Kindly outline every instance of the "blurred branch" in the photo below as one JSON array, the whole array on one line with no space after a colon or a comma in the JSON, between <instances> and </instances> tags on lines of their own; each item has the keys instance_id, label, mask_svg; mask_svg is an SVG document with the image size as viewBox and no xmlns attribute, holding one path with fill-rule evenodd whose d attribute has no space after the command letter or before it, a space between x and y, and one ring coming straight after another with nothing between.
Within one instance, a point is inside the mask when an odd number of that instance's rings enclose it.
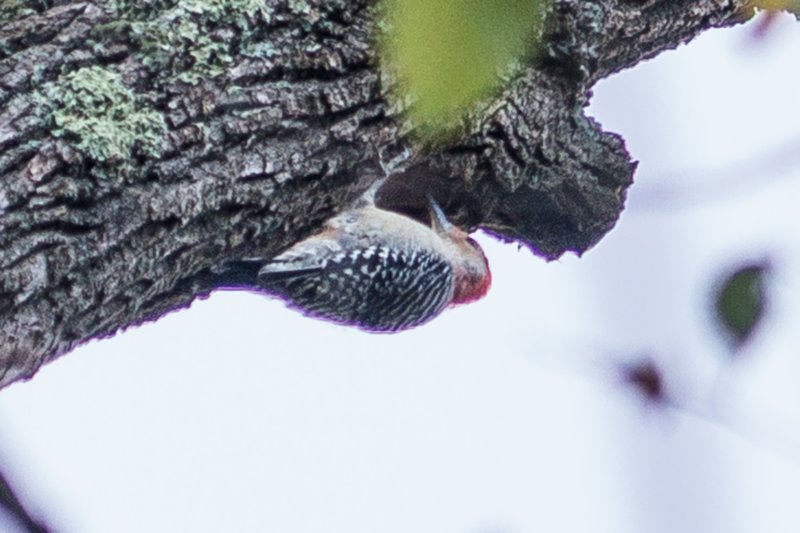
<instances>
[{"instance_id":1,"label":"blurred branch","mask_svg":"<svg viewBox=\"0 0 800 533\"><path fill-rule=\"evenodd\" d=\"M781 434L773 428L767 428L762 425L754 429L739 417L725 416L718 408L694 406L671 397L664 405L679 414L720 427L741 440L755 447L779 457L800 467L800 443L797 438ZM717 397L713 403L718 405L722 404ZM782 424L778 424L774 427L786 427Z\"/></svg>"},{"instance_id":2,"label":"blurred branch","mask_svg":"<svg viewBox=\"0 0 800 533\"><path fill-rule=\"evenodd\" d=\"M723 413L722 406L731 404L722 400L721 393L722 373L718 374L716 380L705 390L707 401L694 402L690 399L677 396L671 389L670 384L673 380L668 377L655 357L647 355L620 356L625 350L609 349L607 343L576 340L575 334L560 339L550 338L547 343L557 355L549 358L547 346L537 345L536 357L528 357L532 362L546 366L549 370L580 376L591 382L633 392L651 411L663 413L670 412L720 427L740 440L792 463L800 467L800 443L797 437L781 433L778 428L786 428L788 424L775 423L768 427L763 423L757 428L738 414ZM724 398L733 397L728 391ZM539 336L538 342L544 340Z\"/></svg>"},{"instance_id":3,"label":"blurred branch","mask_svg":"<svg viewBox=\"0 0 800 533\"><path fill-rule=\"evenodd\" d=\"M649 177L648 182L661 184L642 187L635 191L636 201L629 204L628 213L671 211L738 197L785 180L800 178L800 135L768 152L711 171L684 171ZM693 174L690 187L688 180L680 178ZM791 170L798 170L792 175Z\"/></svg>"},{"instance_id":4,"label":"blurred branch","mask_svg":"<svg viewBox=\"0 0 800 533\"><path fill-rule=\"evenodd\" d=\"M689 401L670 393L667 381L662 370L652 358L646 358L617 364L622 383L629 386L652 408L672 411L677 414L717 426L745 442L800 466L800 443L797 438L779 434L775 429L760 426L757 431L746 425L741 416L726 416L722 411L721 406L730 404L718 396L720 389L720 374L709 392L708 406L694 405Z\"/></svg>"},{"instance_id":5,"label":"blurred branch","mask_svg":"<svg viewBox=\"0 0 800 533\"><path fill-rule=\"evenodd\" d=\"M30 533L49 533L50 531L47 527L41 524L28 513L22 504L5 476L0 471L0 505L7 510L19 523L25 532Z\"/></svg>"}]
</instances>

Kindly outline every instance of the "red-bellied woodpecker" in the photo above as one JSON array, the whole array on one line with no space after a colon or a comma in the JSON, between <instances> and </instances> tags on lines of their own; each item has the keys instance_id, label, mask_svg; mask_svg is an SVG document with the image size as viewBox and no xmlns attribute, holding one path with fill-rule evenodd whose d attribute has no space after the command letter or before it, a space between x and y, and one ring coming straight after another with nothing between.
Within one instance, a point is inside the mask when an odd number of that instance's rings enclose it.
<instances>
[{"instance_id":1,"label":"red-bellied woodpecker","mask_svg":"<svg viewBox=\"0 0 800 533\"><path fill-rule=\"evenodd\" d=\"M346 211L330 219L319 232L300 242L267 262L255 258L232 262L228 268L234 285L277 295L305 314L375 332L391 332L411 328L429 321L449 306L478 300L486 294L492 280L487 260L480 246L463 231L449 222L438 205L430 198L429 205L431 225L427 226L408 217L370 205Z\"/></svg>"}]
</instances>

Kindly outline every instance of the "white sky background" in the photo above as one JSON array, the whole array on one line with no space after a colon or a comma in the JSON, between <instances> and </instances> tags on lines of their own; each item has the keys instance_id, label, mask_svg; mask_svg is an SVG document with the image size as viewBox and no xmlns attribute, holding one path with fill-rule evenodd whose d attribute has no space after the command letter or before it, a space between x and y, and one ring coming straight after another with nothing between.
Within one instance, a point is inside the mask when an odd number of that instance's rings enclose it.
<instances>
[{"instance_id":1,"label":"white sky background","mask_svg":"<svg viewBox=\"0 0 800 533\"><path fill-rule=\"evenodd\" d=\"M393 336L365 334L300 317L278 302L248 293L220 293L157 322L84 347L45 367L32 381L0 391L0 462L29 504L62 533L190 532L511 533L542 531L634 533L800 531L800 342L800 250L798 202L800 195L800 26L786 17L762 42L751 41L753 26L708 32L689 45L606 80L597 86L590 111L608 130L621 133L640 166L619 226L581 259L570 256L549 264L518 248L482 238L494 272L494 287L485 301L448 312L424 328ZM767 324L735 365L726 365L725 351L708 319L708 297L716 276L740 260L773 258L775 295ZM614 365L646 355L662 364L670 393L700 416L648 408L618 381ZM0 532L13 531L12 524L0 515Z\"/></svg>"}]
</instances>

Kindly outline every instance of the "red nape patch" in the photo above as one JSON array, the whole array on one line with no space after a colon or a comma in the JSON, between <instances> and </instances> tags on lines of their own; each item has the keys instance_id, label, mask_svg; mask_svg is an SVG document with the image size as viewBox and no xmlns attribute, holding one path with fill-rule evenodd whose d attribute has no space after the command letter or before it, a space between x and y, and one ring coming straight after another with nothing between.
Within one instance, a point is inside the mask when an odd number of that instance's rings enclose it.
<instances>
[{"instance_id":1,"label":"red nape patch","mask_svg":"<svg viewBox=\"0 0 800 533\"><path fill-rule=\"evenodd\" d=\"M485 275L478 277L465 277L459 280L456 285L451 305L457 305L469 303L476 301L484 297L488 292L490 288L492 279L491 272L488 266L488 260L486 266Z\"/></svg>"}]
</instances>

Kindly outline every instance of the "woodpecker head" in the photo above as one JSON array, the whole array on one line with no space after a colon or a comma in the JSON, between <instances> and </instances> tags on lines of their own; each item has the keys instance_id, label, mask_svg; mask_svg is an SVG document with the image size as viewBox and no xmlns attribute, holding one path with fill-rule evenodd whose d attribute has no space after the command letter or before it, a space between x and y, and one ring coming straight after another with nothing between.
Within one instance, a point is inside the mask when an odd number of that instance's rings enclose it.
<instances>
[{"instance_id":1,"label":"woodpecker head","mask_svg":"<svg viewBox=\"0 0 800 533\"><path fill-rule=\"evenodd\" d=\"M486 256L478 243L470 237L466 232L449 222L440 206L434 201L432 197L428 196L428 205L432 229L443 239L451 256L455 279L455 285L452 305L473 302L485 296L491 286L491 274Z\"/></svg>"}]
</instances>

